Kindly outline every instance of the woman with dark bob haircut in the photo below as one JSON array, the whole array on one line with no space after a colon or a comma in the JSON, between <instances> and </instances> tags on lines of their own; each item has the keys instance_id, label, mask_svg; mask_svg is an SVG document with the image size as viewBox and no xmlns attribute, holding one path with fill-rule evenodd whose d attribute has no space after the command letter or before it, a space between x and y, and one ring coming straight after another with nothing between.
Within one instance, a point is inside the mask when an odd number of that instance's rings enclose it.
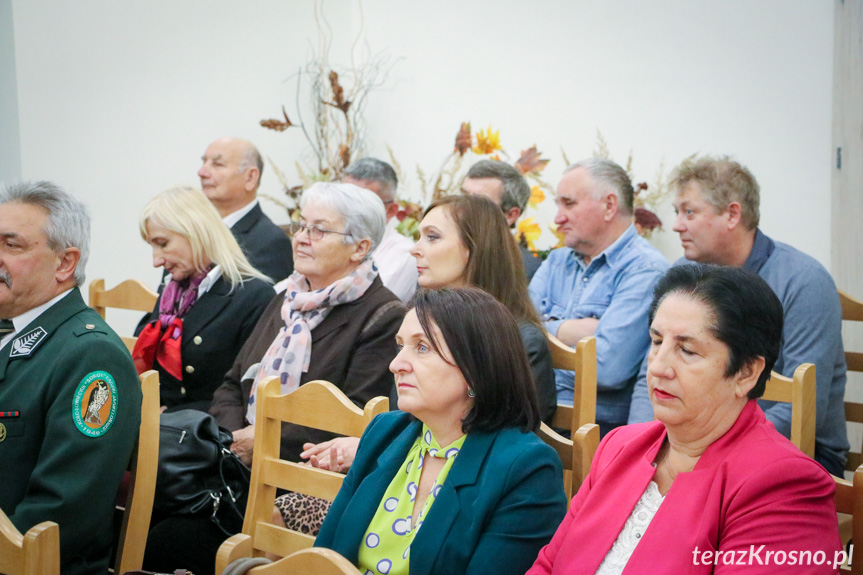
<instances>
[{"instance_id":1,"label":"woman with dark bob haircut","mask_svg":"<svg viewBox=\"0 0 863 575\"><path fill-rule=\"evenodd\" d=\"M356 458L323 524L315 545L335 549L367 574L406 574L410 572L523 574L541 547L549 541L566 508L561 465L557 454L534 434L541 423L534 390L523 382L531 376L514 316L489 294L474 287L417 292L396 338L400 351L389 367L396 377L399 410L380 415L369 426L361 440Z\"/></svg>"},{"instance_id":2,"label":"woman with dark bob haircut","mask_svg":"<svg viewBox=\"0 0 863 575\"><path fill-rule=\"evenodd\" d=\"M684 265L670 269L656 286L651 310L647 381L656 421L617 428L607 435L598 448L588 475L551 543L543 548L529 574L562 573L634 574L673 573L834 573L833 560L842 554L833 500L834 482L828 472L776 431L757 404L779 353L784 315L779 299L761 278L745 270L728 267Z\"/></svg>"}]
</instances>

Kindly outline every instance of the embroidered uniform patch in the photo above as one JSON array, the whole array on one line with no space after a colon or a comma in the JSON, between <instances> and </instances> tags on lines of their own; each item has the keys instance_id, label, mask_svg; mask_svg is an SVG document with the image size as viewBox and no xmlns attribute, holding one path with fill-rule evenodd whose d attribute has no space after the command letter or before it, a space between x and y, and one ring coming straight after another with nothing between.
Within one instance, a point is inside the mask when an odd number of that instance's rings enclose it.
<instances>
[{"instance_id":1,"label":"embroidered uniform patch","mask_svg":"<svg viewBox=\"0 0 863 575\"><path fill-rule=\"evenodd\" d=\"M12 342L12 350L10 354L10 358L23 357L29 356L44 339L49 334L40 326L16 338Z\"/></svg>"},{"instance_id":2,"label":"embroidered uniform patch","mask_svg":"<svg viewBox=\"0 0 863 575\"><path fill-rule=\"evenodd\" d=\"M79 384L75 392L73 402L73 419L76 426L84 435L91 437L98 437L106 433L113 424L116 416L118 400L117 386L111 375L104 371L95 371L88 374Z\"/></svg>"}]
</instances>

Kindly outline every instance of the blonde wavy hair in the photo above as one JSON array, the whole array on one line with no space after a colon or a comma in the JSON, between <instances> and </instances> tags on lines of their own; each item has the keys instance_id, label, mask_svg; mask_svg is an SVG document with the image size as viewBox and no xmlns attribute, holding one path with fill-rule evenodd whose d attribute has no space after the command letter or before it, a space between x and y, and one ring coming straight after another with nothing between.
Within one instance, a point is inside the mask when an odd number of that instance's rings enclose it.
<instances>
[{"instance_id":1,"label":"blonde wavy hair","mask_svg":"<svg viewBox=\"0 0 863 575\"><path fill-rule=\"evenodd\" d=\"M215 208L201 191L190 187L181 186L168 189L158 194L148 202L141 214L139 221L139 230L142 238L148 242L147 223L150 222L185 237L191 246L194 267L199 271L206 270L205 259L220 266L223 276L233 289L249 279L258 278L272 284L272 279L262 273L251 265L228 228L224 223Z\"/></svg>"}]
</instances>

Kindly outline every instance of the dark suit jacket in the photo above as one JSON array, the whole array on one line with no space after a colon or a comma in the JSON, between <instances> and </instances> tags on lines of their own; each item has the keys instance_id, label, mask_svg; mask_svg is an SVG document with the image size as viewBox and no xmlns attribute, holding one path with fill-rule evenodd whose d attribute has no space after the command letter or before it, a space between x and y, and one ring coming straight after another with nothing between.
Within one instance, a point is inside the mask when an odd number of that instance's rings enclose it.
<instances>
[{"instance_id":1,"label":"dark suit jacket","mask_svg":"<svg viewBox=\"0 0 863 575\"><path fill-rule=\"evenodd\" d=\"M225 373L229 370L241 348L250 335L259 318L275 294L271 285L259 279L246 281L231 292L229 283L222 277L192 306L183 319L183 334L181 348L183 367L183 381L177 380L169 374L157 363L153 367L159 371L161 404L167 406L169 411L184 409L208 410L215 390L224 380ZM139 326L138 333L145 324L158 318L161 293L153 311Z\"/></svg>"},{"instance_id":2,"label":"dark suit jacket","mask_svg":"<svg viewBox=\"0 0 863 575\"><path fill-rule=\"evenodd\" d=\"M247 258L254 267L277 282L289 276L293 271L292 246L291 241L284 232L265 215L260 206L256 205L249 213L244 216L232 227L231 231Z\"/></svg>"},{"instance_id":3,"label":"dark suit jacket","mask_svg":"<svg viewBox=\"0 0 863 575\"><path fill-rule=\"evenodd\" d=\"M533 254L529 249L519 245L520 250L524 266L528 281L529 282L538 269L542 262L542 260Z\"/></svg>"},{"instance_id":4,"label":"dark suit jacket","mask_svg":"<svg viewBox=\"0 0 863 575\"><path fill-rule=\"evenodd\" d=\"M539 408L542 420L550 425L557 407L557 391L551 355L548 346L548 341L544 332L534 325L527 322L519 322L519 329L520 333L535 380Z\"/></svg>"},{"instance_id":5,"label":"dark suit jacket","mask_svg":"<svg viewBox=\"0 0 863 575\"><path fill-rule=\"evenodd\" d=\"M522 432L514 427L497 431L469 433L428 515L410 547L410 574L523 574L532 563L541 547L550 540L558 523L566 513L566 501L562 480L562 467L557 454L534 434ZM403 464L410 448L421 432L422 423L403 412L389 412L376 417L364 434L356 457L337 497L330 509L314 545L334 549L356 564L360 543L392 479Z\"/></svg>"},{"instance_id":6,"label":"dark suit jacket","mask_svg":"<svg viewBox=\"0 0 863 575\"><path fill-rule=\"evenodd\" d=\"M320 378L338 386L355 404L361 406L374 397L388 395L395 382L388 366L397 354L395 335L404 317L405 309L400 300L385 288L378 276L362 297L352 302L335 306L324 320L312 332L312 347L309 371L302 375L300 385ZM253 378L244 378L249 368L259 363L284 324L280 312L285 294L279 294L268 306L225 377L223 385L216 390L210 410L221 426L233 431L247 426L245 417ZM281 457L297 462L304 442L318 443L333 438L332 434L291 424L284 424Z\"/></svg>"},{"instance_id":7,"label":"dark suit jacket","mask_svg":"<svg viewBox=\"0 0 863 575\"><path fill-rule=\"evenodd\" d=\"M108 571L115 496L128 463L139 428L142 396L139 380L127 348L98 314L84 303L79 290L75 288L19 332L12 341L0 350L0 412L12 412L0 417L3 439L0 443L0 507L22 533L43 521L54 521L60 525L60 565L63 575L91 575ZM103 404L100 420L87 420L91 383L100 379L110 386L110 400Z\"/></svg>"}]
</instances>

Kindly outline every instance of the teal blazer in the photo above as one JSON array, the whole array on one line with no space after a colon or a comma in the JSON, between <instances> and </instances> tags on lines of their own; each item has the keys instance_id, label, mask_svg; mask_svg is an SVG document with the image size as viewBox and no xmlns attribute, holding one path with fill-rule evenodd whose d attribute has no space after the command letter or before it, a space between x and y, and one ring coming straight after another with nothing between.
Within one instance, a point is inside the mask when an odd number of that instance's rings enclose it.
<instances>
[{"instance_id":1,"label":"teal blazer","mask_svg":"<svg viewBox=\"0 0 863 575\"><path fill-rule=\"evenodd\" d=\"M525 433L513 427L493 432L470 432L437 498L411 547L410 574L523 574L531 565L540 550L551 538L566 512L561 463L556 453L533 433ZM356 458L323 524L315 545L333 549L357 564L360 543L389 485L421 431L422 424L407 413L394 411L380 415L373 420L362 437Z\"/></svg>"}]
</instances>

